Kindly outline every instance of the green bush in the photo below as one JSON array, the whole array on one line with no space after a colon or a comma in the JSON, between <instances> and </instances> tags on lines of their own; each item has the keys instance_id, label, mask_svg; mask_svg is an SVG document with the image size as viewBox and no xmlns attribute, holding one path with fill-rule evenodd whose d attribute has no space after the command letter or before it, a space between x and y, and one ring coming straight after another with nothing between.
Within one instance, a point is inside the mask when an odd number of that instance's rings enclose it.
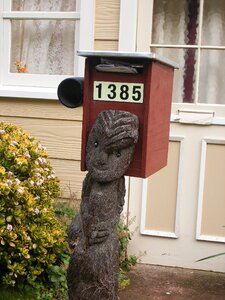
<instances>
[{"instance_id":1,"label":"green bush","mask_svg":"<svg viewBox=\"0 0 225 300\"><path fill-rule=\"evenodd\" d=\"M68 259L65 232L61 227L58 220L55 215L53 207L53 199L59 195L59 182L55 175L51 165L47 159L47 153L44 147L27 133L17 126L0 122L0 284L6 286L25 286L25 285L37 287L41 290L45 288L43 284L51 286L57 278L65 280L65 272L63 273L57 269Z\"/></svg>"},{"instance_id":2,"label":"green bush","mask_svg":"<svg viewBox=\"0 0 225 300\"><path fill-rule=\"evenodd\" d=\"M74 216L74 211L65 203L59 203L53 207L53 201L59 194L59 182L55 175L51 165L47 159L48 155L44 147L27 133L17 126L0 122L0 294L4 299L55 300L63 300L67 299L66 271L70 256L67 245L67 228ZM127 256L127 247L132 235L122 220L118 227L118 232L120 251L120 263L119 284L121 289L129 284L129 279L126 274L130 267L137 262L137 258L133 256Z\"/></svg>"},{"instance_id":3,"label":"green bush","mask_svg":"<svg viewBox=\"0 0 225 300\"><path fill-rule=\"evenodd\" d=\"M120 267L119 274L119 289L122 289L130 285L130 280L128 276L127 277L127 272L130 271L131 267L137 264L138 258L134 255L128 255L127 252L128 245L131 239L131 233L129 227L124 221L125 220L121 220L118 225L118 229L119 249L119 269Z\"/></svg>"}]
</instances>

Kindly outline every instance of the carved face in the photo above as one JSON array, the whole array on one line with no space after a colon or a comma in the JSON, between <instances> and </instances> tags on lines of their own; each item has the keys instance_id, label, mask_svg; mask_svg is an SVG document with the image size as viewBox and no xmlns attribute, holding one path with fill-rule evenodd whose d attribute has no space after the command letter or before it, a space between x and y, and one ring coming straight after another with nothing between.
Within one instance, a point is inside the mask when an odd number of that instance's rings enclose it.
<instances>
[{"instance_id":1,"label":"carved face","mask_svg":"<svg viewBox=\"0 0 225 300\"><path fill-rule=\"evenodd\" d=\"M134 115L128 112L120 111L108 110L100 113L97 118L89 136L86 151L86 163L88 171L94 180L101 182L109 182L119 178L125 174L131 162L133 156L134 148L138 138L138 118Z\"/></svg>"}]
</instances>

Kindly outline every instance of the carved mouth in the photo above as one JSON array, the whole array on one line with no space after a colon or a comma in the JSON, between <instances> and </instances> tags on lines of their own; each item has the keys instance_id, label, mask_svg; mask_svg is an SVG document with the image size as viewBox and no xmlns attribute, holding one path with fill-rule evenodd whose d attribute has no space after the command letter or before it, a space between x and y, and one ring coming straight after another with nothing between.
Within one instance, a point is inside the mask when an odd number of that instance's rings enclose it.
<instances>
[{"instance_id":1,"label":"carved mouth","mask_svg":"<svg viewBox=\"0 0 225 300\"><path fill-rule=\"evenodd\" d=\"M97 166L99 167L94 167L93 170L97 172L109 171L108 170L110 169L106 166Z\"/></svg>"}]
</instances>

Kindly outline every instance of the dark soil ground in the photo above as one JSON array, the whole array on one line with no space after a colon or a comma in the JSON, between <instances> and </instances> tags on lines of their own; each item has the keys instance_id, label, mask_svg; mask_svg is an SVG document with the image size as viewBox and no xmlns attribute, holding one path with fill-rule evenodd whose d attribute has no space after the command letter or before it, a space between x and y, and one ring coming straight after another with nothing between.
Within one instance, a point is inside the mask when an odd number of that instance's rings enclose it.
<instances>
[{"instance_id":1,"label":"dark soil ground","mask_svg":"<svg viewBox=\"0 0 225 300\"><path fill-rule=\"evenodd\" d=\"M225 300L225 273L219 273L195 270L178 268L167 267L148 265L139 264L130 271L129 276L131 280L131 285L119 293L120 300L169 300L186 300L193 299L200 300L198 299L207 300Z\"/></svg>"}]
</instances>

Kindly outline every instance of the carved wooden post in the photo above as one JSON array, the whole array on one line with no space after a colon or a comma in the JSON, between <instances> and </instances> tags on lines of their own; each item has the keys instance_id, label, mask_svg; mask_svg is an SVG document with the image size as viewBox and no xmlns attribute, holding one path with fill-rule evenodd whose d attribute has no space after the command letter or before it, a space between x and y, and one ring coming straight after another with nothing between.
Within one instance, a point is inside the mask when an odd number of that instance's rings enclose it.
<instances>
[{"instance_id":1,"label":"carved wooden post","mask_svg":"<svg viewBox=\"0 0 225 300\"><path fill-rule=\"evenodd\" d=\"M117 231L117 226L124 202L125 188L123 175L146 178L163 168L167 163L168 144L172 93L174 69L178 67L175 63L154 53L130 53L129 52L88 51L78 51L78 55L86 57L84 83L80 78L66 79L59 85L58 94L60 101L65 105L72 108L78 106L83 101L83 126L82 133L81 170L88 172L83 184L81 211L72 224L69 236L69 243L73 252L70 263L68 273L69 300L96 300L117 299L118 244ZM134 154L134 148L139 135L139 140Z\"/></svg>"},{"instance_id":2,"label":"carved wooden post","mask_svg":"<svg viewBox=\"0 0 225 300\"><path fill-rule=\"evenodd\" d=\"M114 300L118 299L117 292L118 284L117 280L119 256L118 245L117 227L124 202L125 191L124 176L132 160L135 145L138 139L138 120L137 116L126 111L112 110L107 110L99 113L90 133L87 144L86 151L86 163L88 172L83 183L82 198L80 210L80 214L76 217L71 226L69 236L69 243L72 253L68 271L69 300L104 300L109 299Z\"/></svg>"}]
</instances>

